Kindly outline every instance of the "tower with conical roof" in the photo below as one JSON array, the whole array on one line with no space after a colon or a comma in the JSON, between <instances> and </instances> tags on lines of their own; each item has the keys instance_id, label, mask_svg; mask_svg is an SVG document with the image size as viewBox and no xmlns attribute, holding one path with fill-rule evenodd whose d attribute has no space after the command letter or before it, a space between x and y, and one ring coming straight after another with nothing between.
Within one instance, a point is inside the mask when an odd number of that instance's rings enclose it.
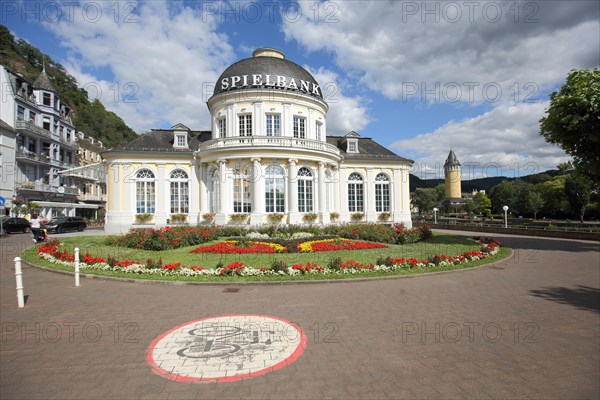
<instances>
[{"instance_id":1,"label":"tower with conical roof","mask_svg":"<svg viewBox=\"0 0 600 400\"><path fill-rule=\"evenodd\" d=\"M450 152L446 160L444 165L445 181L445 199L461 199L461 164L452 149Z\"/></svg>"}]
</instances>

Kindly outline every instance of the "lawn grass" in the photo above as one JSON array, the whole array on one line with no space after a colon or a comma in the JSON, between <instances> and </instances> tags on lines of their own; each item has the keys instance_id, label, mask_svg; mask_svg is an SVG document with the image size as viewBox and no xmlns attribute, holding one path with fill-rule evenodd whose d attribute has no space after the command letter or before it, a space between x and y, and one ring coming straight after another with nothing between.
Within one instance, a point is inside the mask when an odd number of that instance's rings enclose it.
<instances>
[{"instance_id":1,"label":"lawn grass","mask_svg":"<svg viewBox=\"0 0 600 400\"><path fill-rule=\"evenodd\" d=\"M241 254L202 254L190 253L197 245L173 250L159 252L110 246L105 245L105 236L90 236L65 238L61 240L68 252L72 254L74 247L79 247L82 255L87 252L96 257L114 257L118 260L132 259L144 263L149 258L155 260L162 258L163 264L180 262L188 267L194 265L212 269L220 262L227 265L237 260L251 267L267 267L275 260L282 260L289 264L312 262L325 267L330 260L340 257L343 261L352 260L365 264L374 263L378 257L407 258L413 257L422 260L436 254L457 255L468 250L479 250L481 245L467 237L435 232L433 237L428 240L414 244L392 245L385 249L357 250L309 253ZM433 272L444 270L469 268L499 260L511 253L509 249L501 247L499 253L485 260L478 260L451 267L401 270L393 273L387 272L372 272L354 275L342 275L336 274L324 275L280 276L241 277L212 277L208 276L194 277L145 275L86 269L84 273L125 278L190 281L262 281L324 279L342 279L352 277L366 277ZM73 268L51 263L39 257L35 246L22 253L25 262L59 270L72 271Z\"/></svg>"}]
</instances>

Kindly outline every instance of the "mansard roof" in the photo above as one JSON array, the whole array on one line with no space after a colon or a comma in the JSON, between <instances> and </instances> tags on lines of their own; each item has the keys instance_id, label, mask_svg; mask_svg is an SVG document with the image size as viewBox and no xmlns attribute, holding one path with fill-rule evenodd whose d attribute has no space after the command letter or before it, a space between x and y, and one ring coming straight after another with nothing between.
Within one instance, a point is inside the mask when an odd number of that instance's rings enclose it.
<instances>
[{"instance_id":1,"label":"mansard roof","mask_svg":"<svg viewBox=\"0 0 600 400\"><path fill-rule=\"evenodd\" d=\"M355 132L351 132L344 136L327 136L326 139L328 143L337 147L344 159L353 160L366 160L370 159L377 160L390 160L413 163L415 161L399 156L385 147L373 140L372 138L362 137ZM347 149L346 144L348 137L357 140L358 148L358 153L347 153L346 150Z\"/></svg>"},{"instance_id":2,"label":"mansard roof","mask_svg":"<svg viewBox=\"0 0 600 400\"><path fill-rule=\"evenodd\" d=\"M160 129L154 129L149 132L143 134L127 144L121 147L109 150L109 152L132 151L148 151L185 153L190 152L198 148L199 143L210 140L212 135L211 131L188 131L189 139L187 148L181 148L173 147L174 141L174 130Z\"/></svg>"}]
</instances>

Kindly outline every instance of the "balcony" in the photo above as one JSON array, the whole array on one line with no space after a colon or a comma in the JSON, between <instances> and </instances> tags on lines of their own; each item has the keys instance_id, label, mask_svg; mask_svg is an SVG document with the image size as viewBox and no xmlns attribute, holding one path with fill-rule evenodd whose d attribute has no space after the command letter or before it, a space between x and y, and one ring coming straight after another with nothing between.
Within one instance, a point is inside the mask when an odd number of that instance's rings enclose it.
<instances>
[{"instance_id":1,"label":"balcony","mask_svg":"<svg viewBox=\"0 0 600 400\"><path fill-rule=\"evenodd\" d=\"M17 189L20 190L33 191L51 193L56 193L72 195L77 195L79 190L75 187L59 187L35 181L25 181L23 182L17 182Z\"/></svg>"},{"instance_id":2,"label":"balcony","mask_svg":"<svg viewBox=\"0 0 600 400\"><path fill-rule=\"evenodd\" d=\"M106 196L104 195L99 195L91 194L87 193L89 194L81 194L77 195L77 199L80 201L94 201L105 202L106 200Z\"/></svg>"},{"instance_id":3,"label":"balcony","mask_svg":"<svg viewBox=\"0 0 600 400\"><path fill-rule=\"evenodd\" d=\"M260 147L283 148L309 150L319 151L339 156L340 152L338 148L325 142L309 139L304 139L276 136L243 136L239 137L232 137L213 139L200 144L198 151L201 152L212 150L234 148L247 148Z\"/></svg>"},{"instance_id":4,"label":"balcony","mask_svg":"<svg viewBox=\"0 0 600 400\"><path fill-rule=\"evenodd\" d=\"M52 139L56 141L56 136L60 135L54 135L49 131L45 129L34 124L34 123L21 120L22 121L16 121L16 130L25 130L29 132L34 133L43 137ZM79 147L75 141L69 141L62 137L57 140L64 145L68 146L76 150Z\"/></svg>"},{"instance_id":5,"label":"balcony","mask_svg":"<svg viewBox=\"0 0 600 400\"><path fill-rule=\"evenodd\" d=\"M43 154L39 154L28 150L22 147L17 150L16 156L17 160L26 160L31 161L37 163L41 163L49 165L55 165L58 161L50 159L47 155Z\"/></svg>"}]
</instances>

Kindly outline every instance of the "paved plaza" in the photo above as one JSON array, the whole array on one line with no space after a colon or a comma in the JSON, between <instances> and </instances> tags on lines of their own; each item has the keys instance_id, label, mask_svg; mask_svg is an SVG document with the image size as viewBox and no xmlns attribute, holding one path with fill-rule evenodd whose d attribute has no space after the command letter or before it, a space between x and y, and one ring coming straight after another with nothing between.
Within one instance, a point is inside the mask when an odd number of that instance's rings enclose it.
<instances>
[{"instance_id":1,"label":"paved plaza","mask_svg":"<svg viewBox=\"0 0 600 400\"><path fill-rule=\"evenodd\" d=\"M282 399L347 398L503 398L597 399L600 395L600 254L598 242L492 235L515 250L513 256L499 263L479 269L410 278L316 284L232 285L185 285L134 283L84 278L76 289L73 277L24 266L26 308L17 309L13 258L32 242L29 235L16 234L0 240L1 258L0 279L0 399L155 399L230 398ZM178 374L190 374L200 379L211 365L210 377L227 377L238 364L248 365L263 362L242 380L177 380ZM248 319L248 325L232 329L233 319L213 333L198 322L233 315ZM293 336L285 347L280 336L287 326L298 327L305 336ZM172 363L178 353L188 358L181 365ZM225 340L243 331L244 338Z\"/></svg>"}]
</instances>

